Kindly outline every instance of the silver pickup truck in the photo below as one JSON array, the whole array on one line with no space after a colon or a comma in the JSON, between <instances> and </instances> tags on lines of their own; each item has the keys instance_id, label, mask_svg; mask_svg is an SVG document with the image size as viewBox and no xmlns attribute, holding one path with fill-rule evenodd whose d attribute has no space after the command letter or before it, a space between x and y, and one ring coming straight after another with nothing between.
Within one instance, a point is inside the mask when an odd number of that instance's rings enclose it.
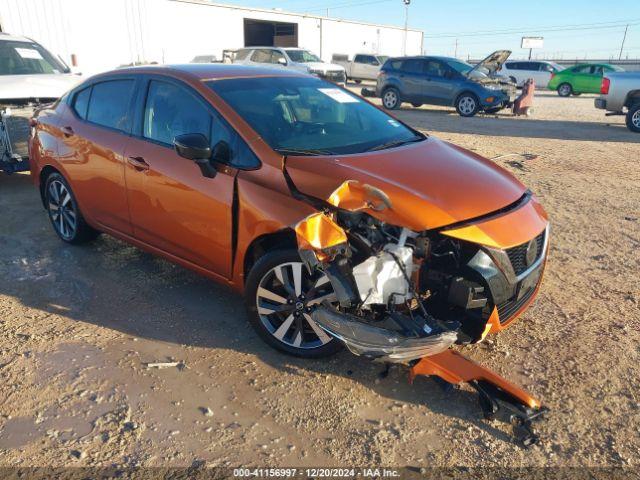
<instances>
[{"instance_id":1,"label":"silver pickup truck","mask_svg":"<svg viewBox=\"0 0 640 480\"><path fill-rule=\"evenodd\" d=\"M595 101L595 107L601 109L607 110L607 115L626 115L626 126L633 132L640 133L640 72L609 72L603 76L601 87L601 95Z\"/></svg>"},{"instance_id":2,"label":"silver pickup truck","mask_svg":"<svg viewBox=\"0 0 640 480\"><path fill-rule=\"evenodd\" d=\"M389 56L373 54L355 54L352 61L348 59L348 55L338 54L334 54L332 58L332 62L345 68L347 78L359 83L363 80L376 80L382 66Z\"/></svg>"}]
</instances>

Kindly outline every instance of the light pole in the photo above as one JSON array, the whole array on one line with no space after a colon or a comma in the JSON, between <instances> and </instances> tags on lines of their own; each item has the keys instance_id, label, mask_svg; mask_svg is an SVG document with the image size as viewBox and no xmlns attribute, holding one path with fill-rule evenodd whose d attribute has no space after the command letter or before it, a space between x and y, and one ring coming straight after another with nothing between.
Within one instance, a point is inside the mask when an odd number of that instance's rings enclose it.
<instances>
[{"instance_id":1,"label":"light pole","mask_svg":"<svg viewBox=\"0 0 640 480\"><path fill-rule=\"evenodd\" d=\"M409 7L411 0L403 0L405 7L405 21L404 32L403 51L403 55L406 56L407 52L406 53L407 47L408 23L408 17Z\"/></svg>"}]
</instances>

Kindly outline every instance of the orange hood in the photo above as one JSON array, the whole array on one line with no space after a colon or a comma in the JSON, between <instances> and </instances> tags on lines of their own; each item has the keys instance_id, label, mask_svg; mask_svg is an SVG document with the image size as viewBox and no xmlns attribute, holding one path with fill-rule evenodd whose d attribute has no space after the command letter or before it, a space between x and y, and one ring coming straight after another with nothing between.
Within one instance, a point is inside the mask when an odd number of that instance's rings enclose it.
<instances>
[{"instance_id":1,"label":"orange hood","mask_svg":"<svg viewBox=\"0 0 640 480\"><path fill-rule=\"evenodd\" d=\"M510 174L489 160L471 152L432 137L424 141L398 148L348 156L324 157L288 157L287 170L299 191L326 200L344 180L356 180L376 187L384 191L392 201L392 209L375 215L391 224L405 227L418 231L436 228L494 212L518 200L527 189Z\"/></svg>"}]
</instances>

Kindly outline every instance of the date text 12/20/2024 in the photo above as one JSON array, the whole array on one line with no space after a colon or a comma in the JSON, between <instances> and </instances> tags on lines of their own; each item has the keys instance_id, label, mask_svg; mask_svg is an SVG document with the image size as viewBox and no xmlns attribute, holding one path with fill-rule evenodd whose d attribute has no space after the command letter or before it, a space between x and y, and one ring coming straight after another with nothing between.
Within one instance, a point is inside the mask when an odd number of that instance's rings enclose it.
<instances>
[{"instance_id":1,"label":"date text 12/20/2024","mask_svg":"<svg viewBox=\"0 0 640 480\"><path fill-rule=\"evenodd\" d=\"M250 478L254 477L261 478L359 478L396 478L400 477L400 473L397 469L375 468L257 468L253 469L247 468L239 468L233 470L233 474L234 478Z\"/></svg>"}]
</instances>

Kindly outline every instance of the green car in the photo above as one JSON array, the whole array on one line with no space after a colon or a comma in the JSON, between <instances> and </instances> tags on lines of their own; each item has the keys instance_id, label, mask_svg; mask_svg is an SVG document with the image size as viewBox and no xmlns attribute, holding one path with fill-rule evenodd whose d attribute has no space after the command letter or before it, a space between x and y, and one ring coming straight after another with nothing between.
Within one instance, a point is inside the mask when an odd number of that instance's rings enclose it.
<instances>
[{"instance_id":1,"label":"green car","mask_svg":"<svg viewBox=\"0 0 640 480\"><path fill-rule=\"evenodd\" d=\"M573 95L578 95L582 93L600 93L601 81L604 73L616 71L624 71L620 67L607 64L579 64L561 71L553 75L548 84L548 89L557 91L559 96L566 97Z\"/></svg>"}]
</instances>

